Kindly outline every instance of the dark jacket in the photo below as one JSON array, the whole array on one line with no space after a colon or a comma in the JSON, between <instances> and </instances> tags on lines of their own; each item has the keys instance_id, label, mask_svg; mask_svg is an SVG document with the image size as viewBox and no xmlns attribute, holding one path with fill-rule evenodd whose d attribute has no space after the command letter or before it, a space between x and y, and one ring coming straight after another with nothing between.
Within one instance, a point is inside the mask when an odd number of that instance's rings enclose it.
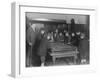
<instances>
[{"instance_id":1,"label":"dark jacket","mask_svg":"<svg viewBox=\"0 0 100 80\"><path fill-rule=\"evenodd\" d=\"M26 38L27 42L30 43L30 42L34 45L36 37L36 34L30 26L27 31Z\"/></svg>"},{"instance_id":2,"label":"dark jacket","mask_svg":"<svg viewBox=\"0 0 100 80\"><path fill-rule=\"evenodd\" d=\"M79 38L76 36L72 37L71 36L71 41L72 45L76 46L77 48L79 46L79 42L80 42Z\"/></svg>"},{"instance_id":3,"label":"dark jacket","mask_svg":"<svg viewBox=\"0 0 100 80\"><path fill-rule=\"evenodd\" d=\"M48 45L48 39L47 41L46 37L43 37L40 42L40 44L38 48L37 54L40 56L46 56L47 55Z\"/></svg>"},{"instance_id":4,"label":"dark jacket","mask_svg":"<svg viewBox=\"0 0 100 80\"><path fill-rule=\"evenodd\" d=\"M81 59L85 58L88 59L89 57L89 42L86 38L81 40L80 39L79 50Z\"/></svg>"}]
</instances>

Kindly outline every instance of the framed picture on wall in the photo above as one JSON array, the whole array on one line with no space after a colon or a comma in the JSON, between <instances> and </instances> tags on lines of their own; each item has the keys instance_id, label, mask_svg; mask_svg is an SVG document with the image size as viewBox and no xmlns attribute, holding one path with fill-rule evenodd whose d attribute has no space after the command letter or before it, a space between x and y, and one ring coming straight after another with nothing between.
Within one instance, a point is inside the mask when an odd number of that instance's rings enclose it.
<instances>
[{"instance_id":1,"label":"framed picture on wall","mask_svg":"<svg viewBox=\"0 0 100 80\"><path fill-rule=\"evenodd\" d=\"M11 30L12 39L11 37L12 43L12 53L11 58L12 56L11 65L11 71L12 76L17 77L27 76L44 75L52 75L74 73L81 72L79 73L87 72L91 72L95 71L96 66L95 59L95 50L94 46L95 38L95 9L91 8L90 9L86 8L81 8L65 7L67 8L61 7L51 7L39 6L35 6L31 4L16 3L12 3L12 32Z\"/></svg>"}]
</instances>

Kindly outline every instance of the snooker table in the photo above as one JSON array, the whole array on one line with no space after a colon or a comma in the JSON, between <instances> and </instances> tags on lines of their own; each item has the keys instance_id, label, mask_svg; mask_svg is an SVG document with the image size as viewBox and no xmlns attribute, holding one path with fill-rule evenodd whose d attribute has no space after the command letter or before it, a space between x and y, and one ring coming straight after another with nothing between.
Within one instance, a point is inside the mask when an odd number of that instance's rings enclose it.
<instances>
[{"instance_id":1,"label":"snooker table","mask_svg":"<svg viewBox=\"0 0 100 80\"><path fill-rule=\"evenodd\" d=\"M56 58L66 57L70 57L73 56L74 58L74 62L76 65L77 56L78 52L76 47L68 44L66 44L59 42L51 42L50 45L50 47L52 51L50 55L52 56L53 64L55 64L56 60Z\"/></svg>"}]
</instances>

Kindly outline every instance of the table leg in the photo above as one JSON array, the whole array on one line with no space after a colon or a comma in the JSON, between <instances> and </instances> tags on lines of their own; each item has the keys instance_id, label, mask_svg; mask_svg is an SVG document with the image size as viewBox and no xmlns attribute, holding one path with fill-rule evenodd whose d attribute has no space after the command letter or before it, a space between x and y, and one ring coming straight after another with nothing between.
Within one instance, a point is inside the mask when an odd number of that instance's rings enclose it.
<instances>
[{"instance_id":1,"label":"table leg","mask_svg":"<svg viewBox=\"0 0 100 80\"><path fill-rule=\"evenodd\" d=\"M52 60L53 58L53 64L55 64L56 57L53 56Z\"/></svg>"},{"instance_id":2,"label":"table leg","mask_svg":"<svg viewBox=\"0 0 100 80\"><path fill-rule=\"evenodd\" d=\"M74 64L76 64L77 59L77 55L75 55L74 58Z\"/></svg>"}]
</instances>

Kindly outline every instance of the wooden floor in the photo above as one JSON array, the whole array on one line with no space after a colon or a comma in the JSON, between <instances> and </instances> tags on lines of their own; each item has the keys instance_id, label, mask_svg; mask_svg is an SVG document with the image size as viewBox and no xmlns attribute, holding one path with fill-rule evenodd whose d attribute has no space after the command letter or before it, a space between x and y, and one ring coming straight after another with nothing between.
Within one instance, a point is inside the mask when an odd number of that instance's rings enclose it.
<instances>
[{"instance_id":1,"label":"wooden floor","mask_svg":"<svg viewBox=\"0 0 100 80\"><path fill-rule=\"evenodd\" d=\"M60 58L56 59L56 61L54 65L52 61L49 61L47 63L46 61L45 66L57 66L68 65L81 65L78 61L76 64L74 63L74 59L72 57L68 58L69 57L65 58L67 57L63 58ZM86 64L88 63L83 63Z\"/></svg>"}]
</instances>

